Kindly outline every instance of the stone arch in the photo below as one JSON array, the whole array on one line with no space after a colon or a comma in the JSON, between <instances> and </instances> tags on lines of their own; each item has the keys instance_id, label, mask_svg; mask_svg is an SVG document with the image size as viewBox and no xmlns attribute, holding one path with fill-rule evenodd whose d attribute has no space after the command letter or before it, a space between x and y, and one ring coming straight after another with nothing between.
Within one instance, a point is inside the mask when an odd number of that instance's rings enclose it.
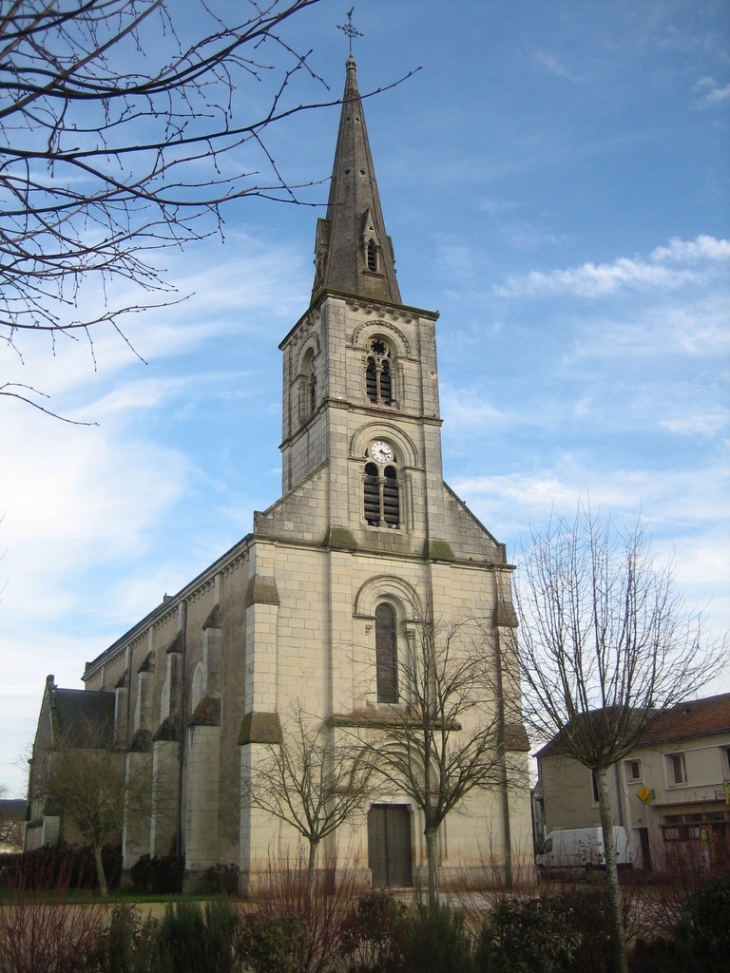
<instances>
[{"instance_id":1,"label":"stone arch","mask_svg":"<svg viewBox=\"0 0 730 973\"><path fill-rule=\"evenodd\" d=\"M297 392L296 399L299 424L305 422L315 413L321 391L317 387L317 361L320 351L319 337L315 334L311 334L299 349L297 359L298 363L294 377L294 382Z\"/></svg>"},{"instance_id":2,"label":"stone arch","mask_svg":"<svg viewBox=\"0 0 730 973\"><path fill-rule=\"evenodd\" d=\"M361 586L355 597L353 613L355 617L367 619L374 619L377 606L382 602L391 602L395 608L400 621L408 623L414 623L423 616L423 610L420 598L414 588L407 582L396 576L383 574L371 578Z\"/></svg>"},{"instance_id":3,"label":"stone arch","mask_svg":"<svg viewBox=\"0 0 730 973\"><path fill-rule=\"evenodd\" d=\"M398 462L401 469L409 467L419 467L418 451L413 440L398 427L377 420L362 425L353 435L350 446L350 457L354 459L363 460L368 446L374 439L383 439L392 443L398 454Z\"/></svg>"},{"instance_id":4,"label":"stone arch","mask_svg":"<svg viewBox=\"0 0 730 973\"><path fill-rule=\"evenodd\" d=\"M355 329L352 336L352 346L365 352L369 340L380 335L391 347L394 358L411 357L410 345L403 331L392 323L379 319L363 321Z\"/></svg>"}]
</instances>

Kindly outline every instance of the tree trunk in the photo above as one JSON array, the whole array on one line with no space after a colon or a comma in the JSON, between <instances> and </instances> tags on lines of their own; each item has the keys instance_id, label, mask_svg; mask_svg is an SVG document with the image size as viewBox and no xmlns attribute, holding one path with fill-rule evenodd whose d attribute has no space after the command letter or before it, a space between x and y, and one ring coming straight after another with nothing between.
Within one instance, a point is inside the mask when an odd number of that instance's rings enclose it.
<instances>
[{"instance_id":1,"label":"tree trunk","mask_svg":"<svg viewBox=\"0 0 730 973\"><path fill-rule=\"evenodd\" d=\"M316 858L319 841L309 840L309 856L307 872L305 899L308 908L311 904L315 873Z\"/></svg>"},{"instance_id":2,"label":"tree trunk","mask_svg":"<svg viewBox=\"0 0 730 973\"><path fill-rule=\"evenodd\" d=\"M606 781L606 768L595 772L599 801L600 814L603 836L611 925L616 973L628 973L628 961L625 934L622 915L621 896L612 830L611 812Z\"/></svg>"},{"instance_id":3,"label":"tree trunk","mask_svg":"<svg viewBox=\"0 0 730 973\"><path fill-rule=\"evenodd\" d=\"M102 853L102 847L101 843L94 842L93 848L100 893L103 898L108 898L108 887L104 869Z\"/></svg>"},{"instance_id":4,"label":"tree trunk","mask_svg":"<svg viewBox=\"0 0 730 973\"><path fill-rule=\"evenodd\" d=\"M438 876L437 843L438 829L427 827L425 831L427 854L428 878L428 897L429 909L434 909L438 902Z\"/></svg>"}]
</instances>

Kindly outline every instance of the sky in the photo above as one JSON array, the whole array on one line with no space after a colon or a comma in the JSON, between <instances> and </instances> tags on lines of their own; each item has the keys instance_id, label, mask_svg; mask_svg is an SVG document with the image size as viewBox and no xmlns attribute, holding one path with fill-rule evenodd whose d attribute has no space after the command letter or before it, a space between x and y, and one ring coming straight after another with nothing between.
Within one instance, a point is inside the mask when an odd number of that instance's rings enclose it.
<instances>
[{"instance_id":1,"label":"sky","mask_svg":"<svg viewBox=\"0 0 730 973\"><path fill-rule=\"evenodd\" d=\"M688 605L705 609L709 635L730 629L730 491L728 369L730 350L730 9L726 2L539 0L357 0L353 15L360 90L367 93L421 67L408 81L366 100L365 113L386 225L393 240L403 303L441 312L437 328L445 479L518 562L520 546L554 514L573 515L580 499L627 525L643 517L660 564L673 557L677 584ZM25 795L25 766L48 673L64 688L82 688L83 666L252 529L253 510L264 510L281 495L281 340L309 305L316 220L326 199L339 115L337 107L295 115L269 136L277 163L293 183L317 182L306 197L321 208L245 199L226 211L225 242L212 238L164 255L166 274L186 301L127 320L124 331L144 363L114 331L97 331L93 358L84 342L25 340L22 359L0 346L1 381L24 381L51 395L51 408L93 426L68 425L12 400L0 400L0 775L8 797ZM289 23L285 37L310 53L311 64L338 98L344 86L346 4L324 0ZM323 100L322 88L301 76L292 83L291 102ZM255 89L239 92L243 115L262 95ZM728 670L707 691L730 692Z\"/></svg>"}]
</instances>

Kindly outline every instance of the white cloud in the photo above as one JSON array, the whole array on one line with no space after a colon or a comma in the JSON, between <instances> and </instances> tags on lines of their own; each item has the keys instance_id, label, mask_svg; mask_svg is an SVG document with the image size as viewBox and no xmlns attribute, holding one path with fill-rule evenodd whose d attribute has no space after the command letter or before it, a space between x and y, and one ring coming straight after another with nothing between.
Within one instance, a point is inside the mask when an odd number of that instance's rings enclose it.
<instances>
[{"instance_id":1,"label":"white cloud","mask_svg":"<svg viewBox=\"0 0 730 973\"><path fill-rule=\"evenodd\" d=\"M730 240L719 239L706 235L699 235L694 241L684 241L675 236L671 238L668 245L655 248L650 255L651 260L656 262L675 261L673 262L706 260L713 261L730 260Z\"/></svg>"},{"instance_id":2,"label":"white cloud","mask_svg":"<svg viewBox=\"0 0 730 973\"><path fill-rule=\"evenodd\" d=\"M661 420L659 425L671 432L683 436L714 436L727 427L730 421L730 410L716 408L707 412L684 415L674 418Z\"/></svg>"},{"instance_id":3,"label":"white cloud","mask_svg":"<svg viewBox=\"0 0 730 973\"><path fill-rule=\"evenodd\" d=\"M701 95L703 104L709 106L720 105L725 103L730 97L730 82L723 87L717 84L712 76L705 76L697 81L694 86L693 91L697 94Z\"/></svg>"},{"instance_id":4,"label":"white cloud","mask_svg":"<svg viewBox=\"0 0 730 973\"><path fill-rule=\"evenodd\" d=\"M727 260L730 256L730 242L703 235L692 241L683 241L673 237L668 246L657 247L647 259L619 257L612 263L596 264L588 262L579 267L553 270L549 272L533 271L525 275L509 277L504 284L495 286L495 293L503 297L526 296L532 297L565 294L589 298L603 297L624 290L675 290L685 285L703 283L714 270L713 265ZM670 262L675 264L683 262L695 264L703 261L704 267L686 267L670 268L665 265Z\"/></svg>"},{"instance_id":5,"label":"white cloud","mask_svg":"<svg viewBox=\"0 0 730 973\"><path fill-rule=\"evenodd\" d=\"M513 537L531 523L543 523L552 511L568 514L575 511L578 500L590 497L592 506L633 520L641 512L650 525L663 525L661 529L681 533L691 525L700 528L730 520L730 472L726 465L694 470L671 469L664 471L633 469L604 470L583 465L573 457L562 457L560 473L549 469L534 472L458 479L451 486L476 510L488 510L485 522L489 525L499 519ZM730 557L730 551L720 554L724 562Z\"/></svg>"},{"instance_id":6,"label":"white cloud","mask_svg":"<svg viewBox=\"0 0 730 973\"><path fill-rule=\"evenodd\" d=\"M443 419L448 425L449 434L455 436L461 435L473 431L482 431L487 427L493 427L497 424L504 425L508 418L506 414L486 402L483 390L473 389L454 389L444 388L441 397L441 410Z\"/></svg>"},{"instance_id":7,"label":"white cloud","mask_svg":"<svg viewBox=\"0 0 730 973\"><path fill-rule=\"evenodd\" d=\"M533 59L540 69L555 77L574 82L578 79L566 68L564 64L556 54L545 51L540 51L533 54Z\"/></svg>"}]
</instances>

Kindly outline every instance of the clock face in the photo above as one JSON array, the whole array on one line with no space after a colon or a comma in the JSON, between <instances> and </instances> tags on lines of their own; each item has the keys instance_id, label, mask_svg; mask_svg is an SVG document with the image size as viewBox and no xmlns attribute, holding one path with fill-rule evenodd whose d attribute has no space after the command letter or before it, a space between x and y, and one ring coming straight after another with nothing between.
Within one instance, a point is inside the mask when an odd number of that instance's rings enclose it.
<instances>
[{"instance_id":1,"label":"clock face","mask_svg":"<svg viewBox=\"0 0 730 973\"><path fill-rule=\"evenodd\" d=\"M393 460L394 454L390 445L382 441L378 440L373 442L370 448L370 452L373 459L380 463L387 463Z\"/></svg>"}]
</instances>

